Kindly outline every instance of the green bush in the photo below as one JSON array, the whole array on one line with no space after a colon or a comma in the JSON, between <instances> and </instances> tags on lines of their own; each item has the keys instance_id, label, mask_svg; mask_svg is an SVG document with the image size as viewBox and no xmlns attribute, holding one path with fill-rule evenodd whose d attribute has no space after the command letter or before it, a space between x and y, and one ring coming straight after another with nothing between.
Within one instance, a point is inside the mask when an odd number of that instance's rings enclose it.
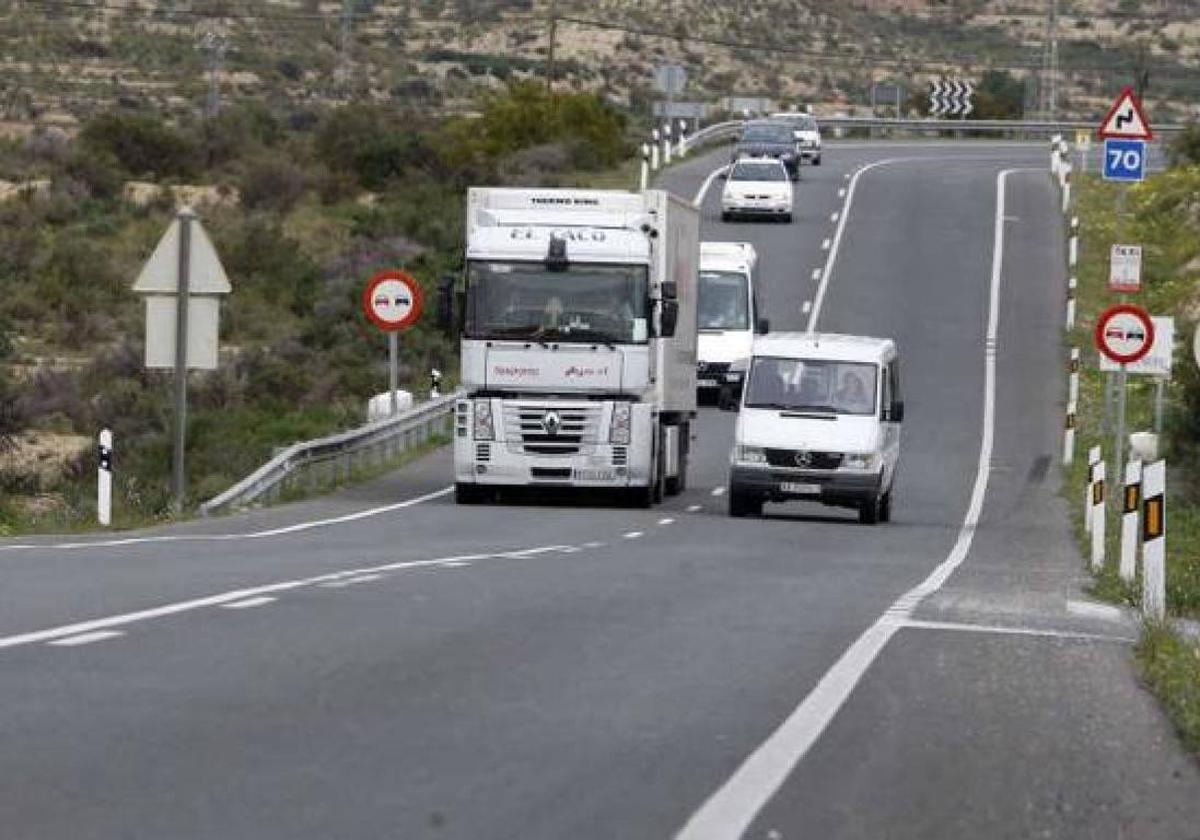
<instances>
[{"instance_id":1,"label":"green bush","mask_svg":"<svg viewBox=\"0 0 1200 840\"><path fill-rule=\"evenodd\" d=\"M1191 123L1181 132L1177 136L1170 145L1168 154L1171 165L1177 166L1200 165L1200 124Z\"/></svg>"},{"instance_id":2,"label":"green bush","mask_svg":"<svg viewBox=\"0 0 1200 840\"><path fill-rule=\"evenodd\" d=\"M197 145L183 134L159 118L138 114L108 113L93 118L86 123L80 132L79 140L86 149L96 154L112 156L131 177L153 179L191 179L200 171L202 157Z\"/></svg>"}]
</instances>

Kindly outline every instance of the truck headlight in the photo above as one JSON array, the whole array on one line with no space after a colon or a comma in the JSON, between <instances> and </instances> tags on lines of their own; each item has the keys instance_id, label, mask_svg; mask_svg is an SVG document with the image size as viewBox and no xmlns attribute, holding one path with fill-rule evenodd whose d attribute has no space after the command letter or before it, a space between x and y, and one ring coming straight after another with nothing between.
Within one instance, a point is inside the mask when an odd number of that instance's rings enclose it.
<instances>
[{"instance_id":1,"label":"truck headlight","mask_svg":"<svg viewBox=\"0 0 1200 840\"><path fill-rule=\"evenodd\" d=\"M473 425L473 437L477 440L494 440L495 436L494 431L491 400L482 398L474 400Z\"/></svg>"},{"instance_id":2,"label":"truck headlight","mask_svg":"<svg viewBox=\"0 0 1200 840\"><path fill-rule=\"evenodd\" d=\"M609 433L609 440L610 444L626 445L630 444L631 410L631 404L626 402L619 402L614 404Z\"/></svg>"},{"instance_id":3,"label":"truck headlight","mask_svg":"<svg viewBox=\"0 0 1200 840\"><path fill-rule=\"evenodd\" d=\"M844 456L842 463L842 467L846 469L866 471L874 470L877 465L877 456L873 453L865 454L849 454Z\"/></svg>"},{"instance_id":4,"label":"truck headlight","mask_svg":"<svg viewBox=\"0 0 1200 840\"><path fill-rule=\"evenodd\" d=\"M737 461L742 463L761 464L766 464L767 460L763 447L749 446L738 446L735 451L735 456Z\"/></svg>"}]
</instances>

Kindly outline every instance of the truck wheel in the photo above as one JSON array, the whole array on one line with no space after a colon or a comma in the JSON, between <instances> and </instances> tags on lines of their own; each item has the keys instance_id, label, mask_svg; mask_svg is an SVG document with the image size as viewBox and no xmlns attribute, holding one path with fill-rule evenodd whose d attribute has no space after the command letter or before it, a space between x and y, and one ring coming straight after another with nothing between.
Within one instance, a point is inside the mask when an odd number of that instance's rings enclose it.
<instances>
[{"instance_id":1,"label":"truck wheel","mask_svg":"<svg viewBox=\"0 0 1200 840\"><path fill-rule=\"evenodd\" d=\"M875 525L881 520L882 496L875 496L860 503L859 508L859 523L866 525Z\"/></svg>"},{"instance_id":2,"label":"truck wheel","mask_svg":"<svg viewBox=\"0 0 1200 840\"><path fill-rule=\"evenodd\" d=\"M818 155L813 158L812 165L815 166L821 166L821 157L822 156Z\"/></svg>"},{"instance_id":3,"label":"truck wheel","mask_svg":"<svg viewBox=\"0 0 1200 840\"><path fill-rule=\"evenodd\" d=\"M890 522L892 517L893 489L889 489L882 497L880 507L880 521L885 522Z\"/></svg>"},{"instance_id":4,"label":"truck wheel","mask_svg":"<svg viewBox=\"0 0 1200 840\"><path fill-rule=\"evenodd\" d=\"M731 221L732 217L731 213L723 211L721 214L721 222L727 222Z\"/></svg>"},{"instance_id":5,"label":"truck wheel","mask_svg":"<svg viewBox=\"0 0 1200 840\"><path fill-rule=\"evenodd\" d=\"M735 492L731 490L728 495L728 512L731 517L740 518L751 516L757 517L762 515L763 499L754 497L747 494Z\"/></svg>"},{"instance_id":6,"label":"truck wheel","mask_svg":"<svg viewBox=\"0 0 1200 840\"><path fill-rule=\"evenodd\" d=\"M688 437L690 430L689 424L685 423L678 426L678 431L680 440L679 447L679 460L677 466L677 475L671 478L667 478L665 484L665 495L670 496L675 496L683 493L686 488L686 475L688 460L687 448L689 444Z\"/></svg>"},{"instance_id":7,"label":"truck wheel","mask_svg":"<svg viewBox=\"0 0 1200 840\"><path fill-rule=\"evenodd\" d=\"M485 490L477 485L464 483L455 483L455 500L458 505L472 505L481 503L484 499Z\"/></svg>"}]
</instances>

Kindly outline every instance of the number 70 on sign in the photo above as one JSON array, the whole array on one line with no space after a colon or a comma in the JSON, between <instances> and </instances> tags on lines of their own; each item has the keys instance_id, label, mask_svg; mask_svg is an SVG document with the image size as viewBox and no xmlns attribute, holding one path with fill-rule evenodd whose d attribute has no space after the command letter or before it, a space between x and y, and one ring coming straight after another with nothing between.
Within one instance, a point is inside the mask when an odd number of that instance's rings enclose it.
<instances>
[{"instance_id":1,"label":"number 70 on sign","mask_svg":"<svg viewBox=\"0 0 1200 840\"><path fill-rule=\"evenodd\" d=\"M1104 166L1103 179L1113 181L1140 182L1145 178L1146 144L1144 140L1128 139L1110 139L1104 140Z\"/></svg>"}]
</instances>

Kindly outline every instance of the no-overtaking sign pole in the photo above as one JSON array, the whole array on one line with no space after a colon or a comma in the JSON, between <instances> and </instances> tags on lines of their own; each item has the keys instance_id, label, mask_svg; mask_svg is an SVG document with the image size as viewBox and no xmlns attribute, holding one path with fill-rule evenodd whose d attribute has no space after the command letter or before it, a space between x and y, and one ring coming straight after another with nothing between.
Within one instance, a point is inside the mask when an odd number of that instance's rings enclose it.
<instances>
[{"instance_id":1,"label":"no-overtaking sign pole","mask_svg":"<svg viewBox=\"0 0 1200 840\"><path fill-rule=\"evenodd\" d=\"M1115 476L1118 480L1123 474L1123 467L1126 403L1126 365L1140 360L1150 352L1154 344L1155 329L1153 320L1143 308L1129 304L1118 304L1107 309L1098 317L1095 332L1096 347L1104 356L1120 365L1116 378L1117 398L1117 412L1114 441Z\"/></svg>"},{"instance_id":2,"label":"no-overtaking sign pole","mask_svg":"<svg viewBox=\"0 0 1200 840\"><path fill-rule=\"evenodd\" d=\"M398 413L398 332L414 325L420 316L423 302L420 286L409 274L398 270L385 270L372 277L364 291L363 304L365 313L370 321L388 334L389 346L389 387L390 412L393 417Z\"/></svg>"}]
</instances>

